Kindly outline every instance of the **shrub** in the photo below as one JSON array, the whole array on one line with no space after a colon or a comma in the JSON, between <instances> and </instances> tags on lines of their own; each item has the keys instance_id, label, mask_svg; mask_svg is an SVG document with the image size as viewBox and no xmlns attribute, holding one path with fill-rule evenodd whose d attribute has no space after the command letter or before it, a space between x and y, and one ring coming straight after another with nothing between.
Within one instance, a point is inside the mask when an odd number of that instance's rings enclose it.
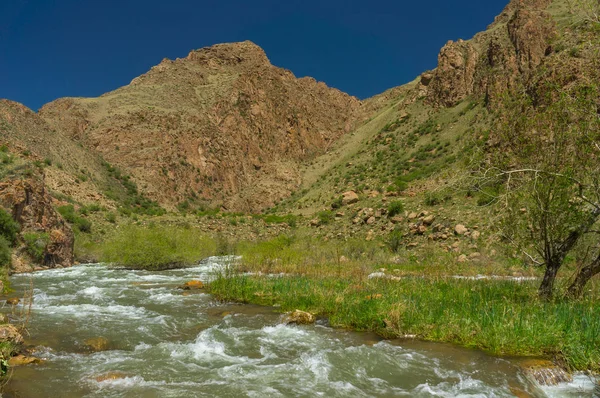
<instances>
[{"instance_id":1,"label":"shrub","mask_svg":"<svg viewBox=\"0 0 600 398\"><path fill-rule=\"evenodd\" d=\"M389 248L392 252L397 253L400 249L402 247L403 241L403 234L402 230L398 227L396 227L388 236L386 243Z\"/></svg>"},{"instance_id":2,"label":"shrub","mask_svg":"<svg viewBox=\"0 0 600 398\"><path fill-rule=\"evenodd\" d=\"M0 208L0 236L4 237L10 244L15 244L20 227L18 223L14 221L11 215L7 212L4 209Z\"/></svg>"},{"instance_id":3,"label":"shrub","mask_svg":"<svg viewBox=\"0 0 600 398\"><path fill-rule=\"evenodd\" d=\"M392 202L388 205L388 215L389 217L393 217L403 212L404 210L404 206L402 201L397 200Z\"/></svg>"},{"instance_id":4,"label":"shrub","mask_svg":"<svg viewBox=\"0 0 600 398\"><path fill-rule=\"evenodd\" d=\"M326 211L321 211L317 213L317 217L319 221L320 224L324 225L329 223L333 220L334 216L332 212L330 211L324 210Z\"/></svg>"},{"instance_id":5,"label":"shrub","mask_svg":"<svg viewBox=\"0 0 600 398\"><path fill-rule=\"evenodd\" d=\"M36 233L32 232L23 234L23 238L25 242L26 248L27 253L31 256L32 259L38 263L43 263L45 250L49 242L49 238L48 234L44 233Z\"/></svg>"},{"instance_id":6,"label":"shrub","mask_svg":"<svg viewBox=\"0 0 600 398\"><path fill-rule=\"evenodd\" d=\"M343 198L344 197L340 196L334 200L331 205L332 209L338 209L342 207L343 203Z\"/></svg>"}]
</instances>

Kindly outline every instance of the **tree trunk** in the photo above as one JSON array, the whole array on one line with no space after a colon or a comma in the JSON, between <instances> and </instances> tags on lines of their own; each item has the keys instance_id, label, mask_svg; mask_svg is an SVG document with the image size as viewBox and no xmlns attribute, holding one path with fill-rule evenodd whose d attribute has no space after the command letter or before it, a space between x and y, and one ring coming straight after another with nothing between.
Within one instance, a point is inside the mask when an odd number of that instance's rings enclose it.
<instances>
[{"instance_id":1,"label":"tree trunk","mask_svg":"<svg viewBox=\"0 0 600 398\"><path fill-rule=\"evenodd\" d=\"M568 289L566 295L567 298L576 299L582 296L583 291L587 283L596 275L600 273L600 256L590 264L580 269L575 279Z\"/></svg>"},{"instance_id":2,"label":"tree trunk","mask_svg":"<svg viewBox=\"0 0 600 398\"><path fill-rule=\"evenodd\" d=\"M539 297L545 300L550 300L553 295L554 283L559 269L562 263L551 263L547 265L545 273L542 281L538 291Z\"/></svg>"}]
</instances>

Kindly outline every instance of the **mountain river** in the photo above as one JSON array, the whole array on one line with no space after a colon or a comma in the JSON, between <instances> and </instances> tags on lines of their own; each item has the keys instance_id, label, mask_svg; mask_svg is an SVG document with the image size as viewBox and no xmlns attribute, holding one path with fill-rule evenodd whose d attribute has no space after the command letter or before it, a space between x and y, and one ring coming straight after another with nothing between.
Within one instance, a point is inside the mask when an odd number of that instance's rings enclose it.
<instances>
[{"instance_id":1,"label":"mountain river","mask_svg":"<svg viewBox=\"0 0 600 398\"><path fill-rule=\"evenodd\" d=\"M372 334L352 332L329 327L324 319L311 326L285 326L280 324L278 309L219 302L203 291L183 291L177 287L192 279L207 280L230 259L226 258L211 258L192 268L155 272L125 270L99 265L86 265L13 276L11 285L21 295L33 286L33 300L26 342L36 347L33 354L45 360L41 364L16 367L2 396L6 398L137 397L450 397L512 397L516 395L538 397L594 397L594 385L585 375L576 376L573 382L553 387L541 387L530 382L510 359L491 357L481 352L448 345L406 340L384 340ZM26 303L1 309L7 314L23 313L30 307ZM90 350L95 341L102 351Z\"/></svg>"}]
</instances>

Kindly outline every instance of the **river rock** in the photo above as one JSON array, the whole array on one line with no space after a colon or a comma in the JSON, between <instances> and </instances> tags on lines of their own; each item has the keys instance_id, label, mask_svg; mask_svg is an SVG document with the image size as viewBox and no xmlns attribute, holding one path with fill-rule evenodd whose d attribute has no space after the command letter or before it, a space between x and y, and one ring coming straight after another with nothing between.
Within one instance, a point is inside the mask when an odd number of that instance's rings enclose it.
<instances>
[{"instance_id":1,"label":"river rock","mask_svg":"<svg viewBox=\"0 0 600 398\"><path fill-rule=\"evenodd\" d=\"M113 371L115 372L109 372L98 376L94 378L95 381L100 382L123 379L129 376L125 374L117 371Z\"/></svg>"},{"instance_id":2,"label":"river rock","mask_svg":"<svg viewBox=\"0 0 600 398\"><path fill-rule=\"evenodd\" d=\"M523 361L520 366L525 375L539 384L545 386L554 386L560 383L568 383L573 381L572 375L563 369L557 366L552 361L533 359Z\"/></svg>"},{"instance_id":3,"label":"river rock","mask_svg":"<svg viewBox=\"0 0 600 398\"><path fill-rule=\"evenodd\" d=\"M30 357L20 354L10 358L8 362L9 366L13 367L14 366L19 366L33 364L39 364L43 362L44 361L39 358L34 357Z\"/></svg>"},{"instance_id":4,"label":"river rock","mask_svg":"<svg viewBox=\"0 0 600 398\"><path fill-rule=\"evenodd\" d=\"M11 305L17 305L20 301L21 300L17 297L13 297L6 299L6 304Z\"/></svg>"},{"instance_id":5,"label":"river rock","mask_svg":"<svg viewBox=\"0 0 600 398\"><path fill-rule=\"evenodd\" d=\"M180 289L187 290L195 290L202 289L204 288L204 284L202 281L198 280L193 280L186 282L184 285L180 286Z\"/></svg>"},{"instance_id":6,"label":"river rock","mask_svg":"<svg viewBox=\"0 0 600 398\"><path fill-rule=\"evenodd\" d=\"M10 324L0 325L0 342L11 342L17 344L23 343L23 338L21 334L17 328L13 325Z\"/></svg>"},{"instance_id":7,"label":"river rock","mask_svg":"<svg viewBox=\"0 0 600 398\"><path fill-rule=\"evenodd\" d=\"M307 324L311 324L315 322L315 316L307 312L299 310L294 311L286 314L282 322L284 324L295 324L300 325Z\"/></svg>"},{"instance_id":8,"label":"river rock","mask_svg":"<svg viewBox=\"0 0 600 398\"><path fill-rule=\"evenodd\" d=\"M92 338L88 339L84 342L84 346L89 350L93 352L97 352L104 351L108 350L109 346L109 340L103 337L95 337L97 338Z\"/></svg>"}]
</instances>

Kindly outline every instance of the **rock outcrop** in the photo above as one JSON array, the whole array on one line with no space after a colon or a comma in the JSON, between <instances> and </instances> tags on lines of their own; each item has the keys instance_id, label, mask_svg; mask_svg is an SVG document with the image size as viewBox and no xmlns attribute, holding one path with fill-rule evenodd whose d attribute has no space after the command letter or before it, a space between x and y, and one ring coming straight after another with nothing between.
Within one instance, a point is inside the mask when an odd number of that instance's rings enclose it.
<instances>
[{"instance_id":1,"label":"rock outcrop","mask_svg":"<svg viewBox=\"0 0 600 398\"><path fill-rule=\"evenodd\" d=\"M450 107L455 105L472 95L485 97L488 104L494 104L502 94L520 84L526 85L534 71L551 51L550 42L556 34L554 23L546 10L550 0L513 0L497 18L488 30L477 35L469 41L459 40L455 42L451 41L442 48L438 58L438 68L421 76L420 89L425 91L429 103L439 106Z\"/></svg>"},{"instance_id":2,"label":"rock outcrop","mask_svg":"<svg viewBox=\"0 0 600 398\"><path fill-rule=\"evenodd\" d=\"M0 206L7 210L19 224L21 228L18 248L14 252L13 270L17 272L24 272L31 271L34 261L27 253L27 249L23 238L24 234L33 233L45 235L42 259L41 265L48 268L61 267L67 267L73 265L73 255L74 235L71 228L54 208L52 204L52 199L45 187L42 176L33 175L28 177L20 177L8 178L0 182Z\"/></svg>"}]
</instances>

